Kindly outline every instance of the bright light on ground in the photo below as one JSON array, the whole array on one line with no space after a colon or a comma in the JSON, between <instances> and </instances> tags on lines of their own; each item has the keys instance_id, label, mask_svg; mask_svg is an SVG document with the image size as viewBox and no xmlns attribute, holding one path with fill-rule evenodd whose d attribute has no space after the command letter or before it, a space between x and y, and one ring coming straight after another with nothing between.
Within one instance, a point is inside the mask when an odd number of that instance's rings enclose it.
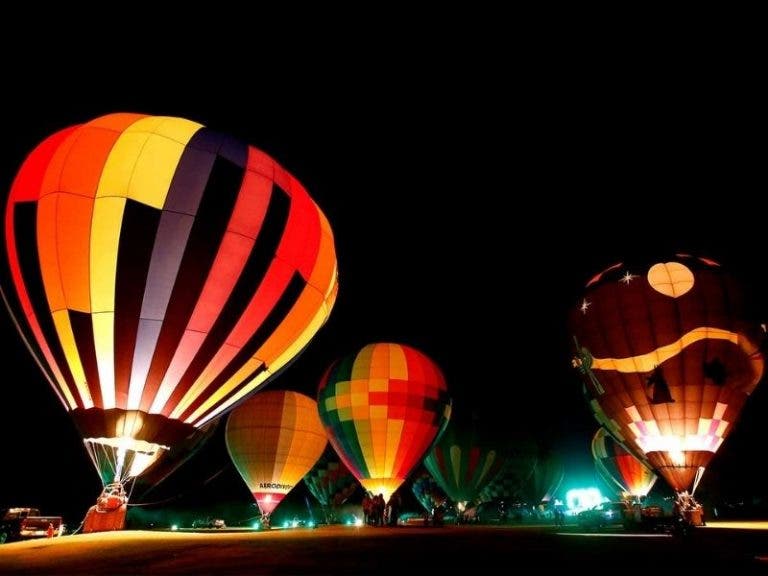
<instances>
[{"instance_id":1,"label":"bright light on ground","mask_svg":"<svg viewBox=\"0 0 768 576\"><path fill-rule=\"evenodd\" d=\"M713 528L746 529L751 530L768 530L768 521L714 521L714 522L707 520L707 528Z\"/></svg>"},{"instance_id":2,"label":"bright light on ground","mask_svg":"<svg viewBox=\"0 0 768 576\"><path fill-rule=\"evenodd\" d=\"M604 499L599 489L593 487L585 488L571 489L566 494L566 504L568 509L575 513L592 508L601 503Z\"/></svg>"}]
</instances>

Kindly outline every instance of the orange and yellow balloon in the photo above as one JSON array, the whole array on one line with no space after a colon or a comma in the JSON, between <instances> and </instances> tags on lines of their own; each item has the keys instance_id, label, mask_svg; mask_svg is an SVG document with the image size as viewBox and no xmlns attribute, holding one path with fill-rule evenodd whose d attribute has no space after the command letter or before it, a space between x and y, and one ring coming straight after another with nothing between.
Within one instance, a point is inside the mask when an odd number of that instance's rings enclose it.
<instances>
[{"instance_id":1,"label":"orange and yellow balloon","mask_svg":"<svg viewBox=\"0 0 768 576\"><path fill-rule=\"evenodd\" d=\"M326 434L318 415L316 402L307 396L294 392L277 390L260 392L237 408L229 415L226 428L226 445L235 466L252 493L264 517L268 517L285 496L310 470L321 456L327 444Z\"/></svg>"},{"instance_id":2,"label":"orange and yellow balloon","mask_svg":"<svg viewBox=\"0 0 768 576\"><path fill-rule=\"evenodd\" d=\"M5 213L5 239L10 275L15 291L3 294L25 341L55 392L78 426L105 483L135 477L181 441L255 391L302 350L327 319L336 296L336 259L331 226L300 183L265 153L186 119L119 112L59 131L41 143L27 158L14 181Z\"/></svg>"},{"instance_id":3,"label":"orange and yellow balloon","mask_svg":"<svg viewBox=\"0 0 768 576\"><path fill-rule=\"evenodd\" d=\"M318 409L331 443L344 463L367 490L374 494L382 494L387 500L402 483L443 431L450 418L451 403L443 374L437 365L420 351L404 345L389 343L368 344L358 352L336 362L327 370L320 383L318 395Z\"/></svg>"}]
</instances>

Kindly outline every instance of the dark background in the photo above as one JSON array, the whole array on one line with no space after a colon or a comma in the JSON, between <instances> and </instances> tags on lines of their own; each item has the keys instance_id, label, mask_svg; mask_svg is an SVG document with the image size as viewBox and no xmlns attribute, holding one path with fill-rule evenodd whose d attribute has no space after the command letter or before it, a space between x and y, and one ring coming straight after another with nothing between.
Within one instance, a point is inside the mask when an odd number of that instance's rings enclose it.
<instances>
[{"instance_id":1,"label":"dark background","mask_svg":"<svg viewBox=\"0 0 768 576\"><path fill-rule=\"evenodd\" d=\"M321 373L335 359L373 341L398 341L420 348L443 368L457 406L469 406L507 438L528 433L565 451L573 482L592 479L589 442L596 426L580 395L580 384L570 365L566 312L579 301L580 288L594 273L632 254L665 256L682 250L716 259L745 278L760 299L762 319L767 315L764 107L753 72L723 52L648 55L643 49L614 55L612 50L507 52L489 41L473 48L463 44L399 51L355 49L327 54L303 53L299 62L278 66L270 57L243 59L244 65L229 69L226 62L200 60L183 49L160 58L143 52L104 66L93 64L94 45L75 55L52 51L45 60L15 58L9 68L0 180L6 193L24 156L51 132L116 110L182 116L237 136L267 152L300 179L327 216L335 233L339 264L340 295L329 321L294 365L269 385L314 394ZM0 479L0 505L35 505L79 522L99 491L99 482L73 425L20 342L7 314L2 313L3 361L0 433L5 451ZM766 494L754 471L764 452L768 392L762 385L711 466L700 490L720 494ZM250 497L231 467L206 484L224 460L208 451L209 470L169 480L171 490L212 502L217 494L242 500Z\"/></svg>"}]
</instances>

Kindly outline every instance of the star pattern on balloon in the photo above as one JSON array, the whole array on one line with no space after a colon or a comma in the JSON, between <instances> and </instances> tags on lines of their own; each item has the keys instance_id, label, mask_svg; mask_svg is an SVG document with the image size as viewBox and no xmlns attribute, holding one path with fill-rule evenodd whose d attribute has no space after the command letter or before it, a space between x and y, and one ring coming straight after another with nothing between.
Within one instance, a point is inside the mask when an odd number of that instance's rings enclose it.
<instances>
[{"instance_id":1,"label":"star pattern on balloon","mask_svg":"<svg viewBox=\"0 0 768 576\"><path fill-rule=\"evenodd\" d=\"M620 282L621 282L626 285L628 285L638 276L632 274L628 271L626 271L624 275L621 277Z\"/></svg>"},{"instance_id":2,"label":"star pattern on balloon","mask_svg":"<svg viewBox=\"0 0 768 576\"><path fill-rule=\"evenodd\" d=\"M591 301L590 303L585 297L582 302L580 306L580 309L583 314L586 314L588 309L591 305Z\"/></svg>"}]
</instances>

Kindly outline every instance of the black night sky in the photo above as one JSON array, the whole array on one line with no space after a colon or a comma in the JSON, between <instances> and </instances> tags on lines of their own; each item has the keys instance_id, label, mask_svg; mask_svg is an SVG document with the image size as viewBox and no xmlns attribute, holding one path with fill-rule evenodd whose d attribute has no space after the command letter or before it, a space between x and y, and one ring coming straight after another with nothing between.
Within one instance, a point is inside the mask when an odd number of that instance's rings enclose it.
<instances>
[{"instance_id":1,"label":"black night sky","mask_svg":"<svg viewBox=\"0 0 768 576\"><path fill-rule=\"evenodd\" d=\"M761 300L763 319L768 318L763 150L757 146L756 99L751 82L722 61L684 70L650 70L639 57L619 67L599 60L589 66L568 59L489 66L449 58L395 62L384 56L372 60L364 70L345 61L317 61L283 74L256 69L247 89L242 79L212 72L203 79L179 71L159 81L131 73L122 82L83 69L74 61L61 62L8 93L1 172L5 195L25 154L52 131L117 110L186 117L238 137L268 153L301 180L328 217L335 234L339 265L340 296L330 319L302 356L270 386L314 393L322 372L334 359L375 341L398 341L420 348L443 368L457 405L470 406L503 434L529 433L573 453L573 476L590 475L588 443L596 425L581 397L579 380L570 365L566 316L589 276L631 254L665 255L682 251L713 257L745 277ZM0 429L5 451L0 480L0 505L38 505L45 512L82 517L99 492L99 481L71 422L18 338L5 311L0 316L6 368L0 382L3 394ZM734 491L759 485L750 475L768 431L768 385L763 383L711 466L711 488Z\"/></svg>"}]
</instances>

